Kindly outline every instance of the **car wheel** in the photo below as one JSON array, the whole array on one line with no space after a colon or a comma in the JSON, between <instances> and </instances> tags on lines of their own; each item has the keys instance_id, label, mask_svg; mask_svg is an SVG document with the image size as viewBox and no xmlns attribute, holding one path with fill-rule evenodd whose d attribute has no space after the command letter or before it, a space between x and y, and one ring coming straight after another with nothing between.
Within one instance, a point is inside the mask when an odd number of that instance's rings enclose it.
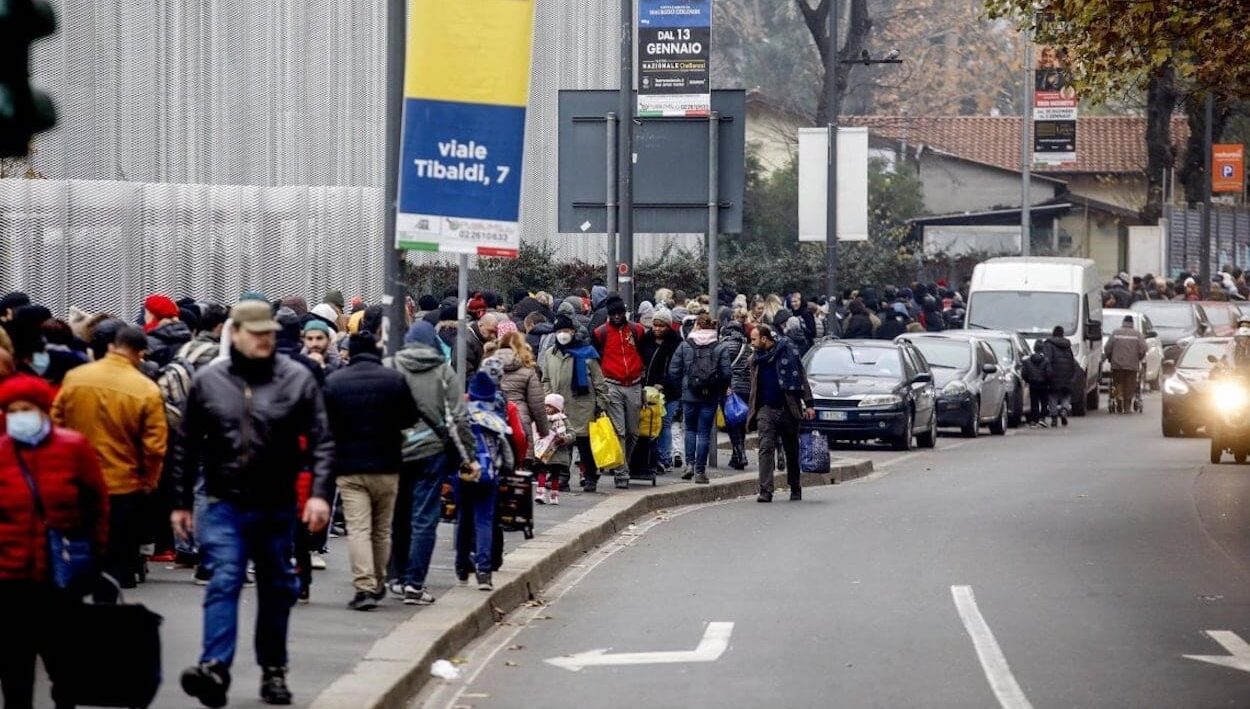
<instances>
[{"instance_id":1,"label":"car wheel","mask_svg":"<svg viewBox=\"0 0 1250 709\"><path fill-rule=\"evenodd\" d=\"M1012 399L1012 406L1007 425L1011 428L1018 428L1022 423L1024 415L1023 411L1024 405L1023 384L1017 388L1015 396Z\"/></svg>"},{"instance_id":2,"label":"car wheel","mask_svg":"<svg viewBox=\"0 0 1250 709\"><path fill-rule=\"evenodd\" d=\"M911 449L912 441L914 420L913 415L910 411L906 415L905 419L904 432L900 437L896 438L891 441L891 448L896 451L907 451Z\"/></svg>"},{"instance_id":3,"label":"car wheel","mask_svg":"<svg viewBox=\"0 0 1250 709\"><path fill-rule=\"evenodd\" d=\"M921 448L931 449L935 448L937 437L937 428L936 413L931 414L931 420L929 428L925 433L919 434L916 437L917 446Z\"/></svg>"},{"instance_id":4,"label":"car wheel","mask_svg":"<svg viewBox=\"0 0 1250 709\"><path fill-rule=\"evenodd\" d=\"M1007 410L1008 406L1007 401L1003 400L1000 407L1000 413L996 420L990 423L989 427L991 434L999 436L1005 435L1008 425L1008 414Z\"/></svg>"},{"instance_id":5,"label":"car wheel","mask_svg":"<svg viewBox=\"0 0 1250 709\"><path fill-rule=\"evenodd\" d=\"M1213 464L1218 464L1222 461L1223 446L1213 437L1210 442L1210 462Z\"/></svg>"},{"instance_id":6,"label":"car wheel","mask_svg":"<svg viewBox=\"0 0 1250 709\"><path fill-rule=\"evenodd\" d=\"M970 438L975 438L979 435L980 415L980 404L979 400L974 400L973 410L970 415L969 420L961 427L961 431L964 436Z\"/></svg>"},{"instance_id":7,"label":"car wheel","mask_svg":"<svg viewBox=\"0 0 1250 709\"><path fill-rule=\"evenodd\" d=\"M1163 416L1161 420L1161 425L1163 436L1171 438L1176 437L1181 437L1183 433L1179 425L1169 417Z\"/></svg>"}]
</instances>

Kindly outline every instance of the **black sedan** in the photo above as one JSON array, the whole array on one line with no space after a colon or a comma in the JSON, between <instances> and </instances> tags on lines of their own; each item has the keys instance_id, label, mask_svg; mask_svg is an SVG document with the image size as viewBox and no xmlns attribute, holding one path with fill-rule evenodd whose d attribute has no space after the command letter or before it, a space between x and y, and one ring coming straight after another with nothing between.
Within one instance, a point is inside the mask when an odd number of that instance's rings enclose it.
<instances>
[{"instance_id":1,"label":"black sedan","mask_svg":"<svg viewBox=\"0 0 1250 709\"><path fill-rule=\"evenodd\" d=\"M893 343L876 340L826 340L816 344L805 356L804 363L815 400L816 419L803 422L803 430L823 433L829 440L883 440L896 450L909 450L914 437L919 447L932 448L936 445L937 425L931 372L918 352L908 343Z\"/></svg>"},{"instance_id":2,"label":"black sedan","mask_svg":"<svg viewBox=\"0 0 1250 709\"><path fill-rule=\"evenodd\" d=\"M1200 338L1189 343L1177 360L1166 359L1162 364L1163 390L1163 402L1161 424L1162 432L1165 437L1176 437L1196 434L1206 424L1205 409L1208 404L1206 393L1211 370L1214 365L1208 357L1222 358L1230 351L1232 338Z\"/></svg>"},{"instance_id":3,"label":"black sedan","mask_svg":"<svg viewBox=\"0 0 1250 709\"><path fill-rule=\"evenodd\" d=\"M1159 336L1165 359L1179 360L1182 350L1194 339L1215 335L1215 330L1202 306L1198 303L1187 301L1151 301L1134 302L1130 309L1146 314L1152 322Z\"/></svg>"},{"instance_id":4,"label":"black sedan","mask_svg":"<svg viewBox=\"0 0 1250 709\"><path fill-rule=\"evenodd\" d=\"M969 334L955 333L918 333L899 336L895 342L911 342L927 362L933 375L937 396L938 426L958 427L966 437L977 437L981 425L987 425L993 435L1004 435L1008 427L1009 407L1006 384L993 351L985 341Z\"/></svg>"}]
</instances>

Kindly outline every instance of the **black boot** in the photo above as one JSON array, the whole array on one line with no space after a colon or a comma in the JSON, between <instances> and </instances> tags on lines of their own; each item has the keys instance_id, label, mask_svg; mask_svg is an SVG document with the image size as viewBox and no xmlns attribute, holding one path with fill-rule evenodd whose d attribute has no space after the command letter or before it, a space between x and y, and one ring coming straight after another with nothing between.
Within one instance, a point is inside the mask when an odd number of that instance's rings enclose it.
<instances>
[{"instance_id":1,"label":"black boot","mask_svg":"<svg viewBox=\"0 0 1250 709\"><path fill-rule=\"evenodd\" d=\"M230 679L228 670L220 662L212 661L193 666L184 671L181 676L181 686L185 693L199 700L201 704L212 709L217 709L226 705Z\"/></svg>"},{"instance_id":2,"label":"black boot","mask_svg":"<svg viewBox=\"0 0 1250 709\"><path fill-rule=\"evenodd\" d=\"M261 699L266 703L272 705L290 705L292 701L292 694L286 684L286 667L265 667L263 671L260 693Z\"/></svg>"}]
</instances>

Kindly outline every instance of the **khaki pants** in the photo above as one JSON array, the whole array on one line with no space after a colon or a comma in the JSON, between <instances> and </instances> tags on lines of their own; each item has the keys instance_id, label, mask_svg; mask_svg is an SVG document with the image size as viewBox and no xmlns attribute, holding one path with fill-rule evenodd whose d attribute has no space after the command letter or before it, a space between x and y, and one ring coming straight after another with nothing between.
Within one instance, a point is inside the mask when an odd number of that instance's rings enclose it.
<instances>
[{"instance_id":1,"label":"khaki pants","mask_svg":"<svg viewBox=\"0 0 1250 709\"><path fill-rule=\"evenodd\" d=\"M1138 370L1122 370L1116 369L1111 371L1112 377L1113 398L1120 404L1122 412L1129 411L1137 391Z\"/></svg>"},{"instance_id":2,"label":"khaki pants","mask_svg":"<svg viewBox=\"0 0 1250 709\"><path fill-rule=\"evenodd\" d=\"M398 474L358 474L337 477L337 484L341 498L348 536L348 548L354 586L357 591L373 593L384 587L391 547L392 522L399 482Z\"/></svg>"}]
</instances>

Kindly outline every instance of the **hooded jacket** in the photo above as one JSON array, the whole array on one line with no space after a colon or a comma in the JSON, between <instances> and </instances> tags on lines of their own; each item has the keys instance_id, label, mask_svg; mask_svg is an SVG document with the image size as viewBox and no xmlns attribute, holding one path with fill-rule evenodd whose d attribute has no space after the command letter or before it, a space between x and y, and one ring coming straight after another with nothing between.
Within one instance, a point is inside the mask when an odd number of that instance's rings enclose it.
<instances>
[{"instance_id":1,"label":"hooded jacket","mask_svg":"<svg viewBox=\"0 0 1250 709\"><path fill-rule=\"evenodd\" d=\"M653 330L648 330L640 340L639 349L644 365L644 377L643 381L646 386L655 386L662 389L666 402L675 402L681 399L681 383L668 380L668 370L673 356L682 342L682 337L674 330L667 328L662 339L657 339Z\"/></svg>"},{"instance_id":2,"label":"hooded jacket","mask_svg":"<svg viewBox=\"0 0 1250 709\"><path fill-rule=\"evenodd\" d=\"M714 330L694 330L677 350L673 357L669 367L669 379L681 385L681 401L692 403L715 403L721 399L732 382L732 365L733 355L737 354L737 349L718 341ZM710 392L705 397L692 389L689 374L696 362L696 349L711 348L717 368L717 377L723 388Z\"/></svg>"},{"instance_id":3,"label":"hooded jacket","mask_svg":"<svg viewBox=\"0 0 1250 709\"><path fill-rule=\"evenodd\" d=\"M730 389L745 400L749 398L751 386L750 366L754 350L748 341L741 324L732 320L721 329L722 345L728 350L731 361L732 382Z\"/></svg>"},{"instance_id":4,"label":"hooded jacket","mask_svg":"<svg viewBox=\"0 0 1250 709\"><path fill-rule=\"evenodd\" d=\"M474 442L468 423L467 412L455 372L446 362L441 352L430 346L419 343L412 343L404 346L388 364L403 375L416 405L420 420L406 432L402 455L403 463L415 462L443 452L454 453L464 458L465 452L473 450Z\"/></svg>"},{"instance_id":5,"label":"hooded jacket","mask_svg":"<svg viewBox=\"0 0 1250 709\"><path fill-rule=\"evenodd\" d=\"M499 388L508 400L516 405L525 434L529 436L535 427L540 438L546 436L549 430L544 401L546 393L542 386L541 377L534 368L524 366L513 350L508 348L501 348L492 355L503 364L504 374L500 381Z\"/></svg>"},{"instance_id":6,"label":"hooded jacket","mask_svg":"<svg viewBox=\"0 0 1250 709\"><path fill-rule=\"evenodd\" d=\"M1070 341L1065 337L1052 336L1043 342L1042 347L1050 368L1049 383L1051 387L1060 388L1072 388L1076 375L1077 368Z\"/></svg>"},{"instance_id":7,"label":"hooded jacket","mask_svg":"<svg viewBox=\"0 0 1250 709\"><path fill-rule=\"evenodd\" d=\"M1044 354L1040 352L1034 352L1022 361L1021 376L1028 385L1043 387L1049 383L1050 367Z\"/></svg>"},{"instance_id":8,"label":"hooded jacket","mask_svg":"<svg viewBox=\"0 0 1250 709\"><path fill-rule=\"evenodd\" d=\"M148 349L146 359L154 363L159 367L164 367L170 362L181 347L192 339L192 332L186 324L179 320L173 320L158 327L147 333L147 345Z\"/></svg>"}]
</instances>

